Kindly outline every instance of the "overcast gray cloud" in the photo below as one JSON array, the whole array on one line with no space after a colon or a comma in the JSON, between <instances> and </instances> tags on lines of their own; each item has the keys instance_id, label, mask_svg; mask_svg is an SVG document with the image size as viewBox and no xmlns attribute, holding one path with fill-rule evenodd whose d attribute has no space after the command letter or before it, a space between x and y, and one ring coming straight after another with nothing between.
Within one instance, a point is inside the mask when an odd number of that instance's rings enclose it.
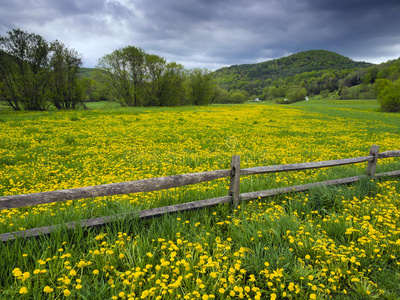
<instances>
[{"instance_id":1,"label":"overcast gray cloud","mask_svg":"<svg viewBox=\"0 0 400 300\"><path fill-rule=\"evenodd\" d=\"M253 63L281 57L304 50L315 49L324 49L334 51L353 59L377 63L400 57L400 1L396 0L214 0L2 0L0 4L0 36L14 28L18 28L41 35L49 41L57 39L82 54L85 66L94 67L100 57L124 46L131 45L142 48L148 53L158 54L170 61L176 61L188 67L203 67L214 69L234 64Z\"/></svg>"}]
</instances>

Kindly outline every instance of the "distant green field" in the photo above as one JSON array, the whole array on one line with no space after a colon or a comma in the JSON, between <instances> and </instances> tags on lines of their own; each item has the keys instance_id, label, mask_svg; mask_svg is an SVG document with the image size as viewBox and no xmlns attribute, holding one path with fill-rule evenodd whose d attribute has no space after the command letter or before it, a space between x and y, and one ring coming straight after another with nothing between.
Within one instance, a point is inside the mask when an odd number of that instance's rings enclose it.
<instances>
[{"instance_id":1,"label":"distant green field","mask_svg":"<svg viewBox=\"0 0 400 300\"><path fill-rule=\"evenodd\" d=\"M117 103L108 101L99 101L97 102L85 102L85 104L88 108L93 109L102 109L117 108L121 107L121 105Z\"/></svg>"}]
</instances>

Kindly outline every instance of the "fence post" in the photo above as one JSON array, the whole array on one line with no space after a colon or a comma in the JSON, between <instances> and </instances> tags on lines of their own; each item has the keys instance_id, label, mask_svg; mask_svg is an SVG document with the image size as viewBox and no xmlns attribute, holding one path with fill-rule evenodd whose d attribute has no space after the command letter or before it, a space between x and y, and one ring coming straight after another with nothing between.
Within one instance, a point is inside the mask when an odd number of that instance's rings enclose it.
<instances>
[{"instance_id":1,"label":"fence post","mask_svg":"<svg viewBox=\"0 0 400 300\"><path fill-rule=\"evenodd\" d=\"M379 146L375 145L372 145L369 154L370 156L374 156L374 158L373 160L368 162L366 174L372 178L376 177L375 176L375 172L378 158Z\"/></svg>"},{"instance_id":2,"label":"fence post","mask_svg":"<svg viewBox=\"0 0 400 300\"><path fill-rule=\"evenodd\" d=\"M234 209L237 209L240 199L240 156L236 155L234 155L233 157L232 155L231 166L230 183L229 190L229 194L232 198L232 204Z\"/></svg>"}]
</instances>

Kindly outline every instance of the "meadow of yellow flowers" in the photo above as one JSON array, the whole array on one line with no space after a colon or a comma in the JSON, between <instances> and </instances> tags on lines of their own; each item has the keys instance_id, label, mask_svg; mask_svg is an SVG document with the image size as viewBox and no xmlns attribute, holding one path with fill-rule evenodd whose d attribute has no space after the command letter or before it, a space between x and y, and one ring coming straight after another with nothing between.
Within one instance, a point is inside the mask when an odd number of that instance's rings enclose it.
<instances>
[{"instance_id":1,"label":"meadow of yellow flowers","mask_svg":"<svg viewBox=\"0 0 400 300\"><path fill-rule=\"evenodd\" d=\"M125 219L104 227L70 231L61 229L50 235L7 242L0 245L0 299L328 299L398 299L400 294L400 182L396 177L380 181L364 180L354 185L315 189L307 193L291 194L242 203L235 212L227 205L198 211L181 213L151 220ZM310 101L288 106L260 104L173 108L127 108L64 112L0 112L0 195L5 196L94 185L218 169L229 169L231 155L241 155L241 168L257 166L337 159L367 155L372 144L380 145L380 151L400 149L400 115L379 113L375 101ZM227 195L228 178L211 182L164 191L70 201L0 211L0 233L63 223ZM333 168L242 177L241 192L251 191L363 174L367 164ZM379 160L377 172L400 170L398 159Z\"/></svg>"}]
</instances>

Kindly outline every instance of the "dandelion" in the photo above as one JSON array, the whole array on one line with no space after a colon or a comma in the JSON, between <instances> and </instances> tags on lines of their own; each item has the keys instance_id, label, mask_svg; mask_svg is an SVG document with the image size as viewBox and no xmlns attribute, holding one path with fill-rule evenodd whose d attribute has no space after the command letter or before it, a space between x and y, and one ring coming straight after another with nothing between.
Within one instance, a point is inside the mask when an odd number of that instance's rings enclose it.
<instances>
[{"instance_id":1,"label":"dandelion","mask_svg":"<svg viewBox=\"0 0 400 300\"><path fill-rule=\"evenodd\" d=\"M20 287L19 293L22 294L27 294L28 292L27 288L26 287L22 287L21 289Z\"/></svg>"},{"instance_id":2,"label":"dandelion","mask_svg":"<svg viewBox=\"0 0 400 300\"><path fill-rule=\"evenodd\" d=\"M88 265L85 261L81 260L78 264L77 262L77 267L82 268ZM76 272L75 273L76 275Z\"/></svg>"},{"instance_id":3,"label":"dandelion","mask_svg":"<svg viewBox=\"0 0 400 300\"><path fill-rule=\"evenodd\" d=\"M51 293L55 290L54 289L48 286L45 286L43 290L43 292L47 293Z\"/></svg>"},{"instance_id":4,"label":"dandelion","mask_svg":"<svg viewBox=\"0 0 400 300\"><path fill-rule=\"evenodd\" d=\"M29 278L30 277L30 273L28 272L24 272L22 275L23 279L25 280Z\"/></svg>"}]
</instances>

